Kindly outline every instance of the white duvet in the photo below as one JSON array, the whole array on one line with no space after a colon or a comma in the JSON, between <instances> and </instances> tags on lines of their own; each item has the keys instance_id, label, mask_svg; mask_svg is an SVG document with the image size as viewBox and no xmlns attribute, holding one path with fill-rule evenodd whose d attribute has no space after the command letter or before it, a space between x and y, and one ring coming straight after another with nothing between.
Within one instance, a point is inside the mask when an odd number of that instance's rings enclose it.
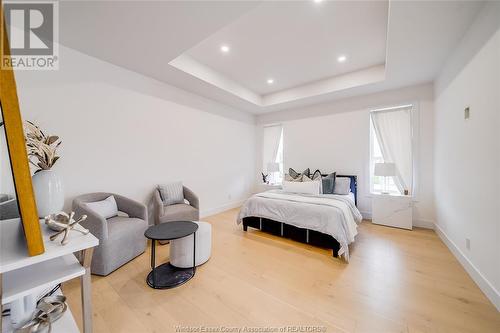
<instances>
[{"instance_id":1,"label":"white duvet","mask_svg":"<svg viewBox=\"0 0 500 333\"><path fill-rule=\"evenodd\" d=\"M357 232L357 224L362 221L362 216L352 200L343 196L335 195L307 195L303 194L289 193L279 190L273 190L257 194L246 200L242 207L238 216L237 223L241 223L243 218L252 216L265 218L307 229L313 230L330 235L336 239L340 244L339 255L343 255L347 262L349 259L349 250L348 245L353 242Z\"/></svg>"}]
</instances>

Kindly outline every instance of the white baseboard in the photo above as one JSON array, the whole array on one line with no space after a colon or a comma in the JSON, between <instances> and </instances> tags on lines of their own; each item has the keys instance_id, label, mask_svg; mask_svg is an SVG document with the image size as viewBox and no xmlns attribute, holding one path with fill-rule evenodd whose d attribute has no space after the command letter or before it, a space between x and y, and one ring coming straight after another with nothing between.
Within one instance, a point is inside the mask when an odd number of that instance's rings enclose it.
<instances>
[{"instance_id":1,"label":"white baseboard","mask_svg":"<svg viewBox=\"0 0 500 333\"><path fill-rule=\"evenodd\" d=\"M479 287L487 297L494 305L500 313L500 293L496 289L481 273L467 257L463 253L459 248L446 234L440 227L438 224L435 224L435 230L438 235L441 239L447 246L464 268Z\"/></svg>"},{"instance_id":2,"label":"white baseboard","mask_svg":"<svg viewBox=\"0 0 500 333\"><path fill-rule=\"evenodd\" d=\"M201 218L213 215L241 206L244 202L246 200L239 200L237 201L228 203L221 206L216 207L203 210L199 213Z\"/></svg>"},{"instance_id":3,"label":"white baseboard","mask_svg":"<svg viewBox=\"0 0 500 333\"><path fill-rule=\"evenodd\" d=\"M372 219L372 213L370 212L361 212L360 210L361 216L362 214L363 219L370 220Z\"/></svg>"},{"instance_id":4,"label":"white baseboard","mask_svg":"<svg viewBox=\"0 0 500 333\"><path fill-rule=\"evenodd\" d=\"M435 224L433 221L427 220L413 219L413 223L412 223L414 227L418 227L423 228L435 230Z\"/></svg>"},{"instance_id":5,"label":"white baseboard","mask_svg":"<svg viewBox=\"0 0 500 333\"><path fill-rule=\"evenodd\" d=\"M413 219L413 226L417 227L430 229L434 229L434 222L429 220L421 220ZM372 218L372 214L371 212L363 211L365 212L360 212L364 220L371 220Z\"/></svg>"}]
</instances>

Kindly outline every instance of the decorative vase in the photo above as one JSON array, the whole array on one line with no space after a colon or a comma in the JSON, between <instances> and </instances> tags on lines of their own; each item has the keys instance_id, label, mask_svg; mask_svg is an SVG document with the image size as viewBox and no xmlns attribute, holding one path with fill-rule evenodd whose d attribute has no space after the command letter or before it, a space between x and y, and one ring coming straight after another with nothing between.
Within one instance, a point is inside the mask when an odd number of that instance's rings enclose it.
<instances>
[{"instance_id":1,"label":"decorative vase","mask_svg":"<svg viewBox=\"0 0 500 333\"><path fill-rule=\"evenodd\" d=\"M58 174L51 170L43 170L34 174L32 178L33 187L35 195L36 203L39 217L44 217L62 210L64 203L64 194L62 181Z\"/></svg>"}]
</instances>

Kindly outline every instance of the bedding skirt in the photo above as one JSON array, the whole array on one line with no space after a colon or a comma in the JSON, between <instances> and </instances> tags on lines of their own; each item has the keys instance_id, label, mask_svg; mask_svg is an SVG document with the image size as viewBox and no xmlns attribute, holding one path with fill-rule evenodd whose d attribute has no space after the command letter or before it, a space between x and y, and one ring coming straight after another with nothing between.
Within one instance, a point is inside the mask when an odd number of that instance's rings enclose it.
<instances>
[{"instance_id":1,"label":"bedding skirt","mask_svg":"<svg viewBox=\"0 0 500 333\"><path fill-rule=\"evenodd\" d=\"M340 248L340 244L335 238L330 235L313 230L302 228L265 218L250 216L242 218L243 230L246 231L250 227L261 230L261 231L286 238L320 247L331 249L334 257L338 258L338 252Z\"/></svg>"}]
</instances>

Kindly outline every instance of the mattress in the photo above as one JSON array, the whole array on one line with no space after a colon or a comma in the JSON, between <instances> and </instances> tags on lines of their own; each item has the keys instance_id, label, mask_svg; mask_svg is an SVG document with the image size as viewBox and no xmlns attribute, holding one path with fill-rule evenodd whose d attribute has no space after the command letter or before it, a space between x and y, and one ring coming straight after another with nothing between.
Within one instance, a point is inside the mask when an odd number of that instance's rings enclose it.
<instances>
[{"instance_id":1,"label":"mattress","mask_svg":"<svg viewBox=\"0 0 500 333\"><path fill-rule=\"evenodd\" d=\"M324 194L321 196L328 197L338 197L345 198L349 200L353 203L355 204L355 196L353 192L348 192L350 193L346 195L332 194Z\"/></svg>"},{"instance_id":2,"label":"mattress","mask_svg":"<svg viewBox=\"0 0 500 333\"><path fill-rule=\"evenodd\" d=\"M356 204L355 195L353 192L348 192L350 193L346 195L334 194L322 194L319 196L330 197L339 197L349 199L352 203ZM272 191L274 190L270 190L268 191Z\"/></svg>"},{"instance_id":3,"label":"mattress","mask_svg":"<svg viewBox=\"0 0 500 333\"><path fill-rule=\"evenodd\" d=\"M354 204L356 204L355 196L353 192L348 192L350 193L346 195L334 194L322 194L319 196L326 197L336 197L345 198L349 200ZM274 190L270 190L268 191L272 191Z\"/></svg>"}]
</instances>

